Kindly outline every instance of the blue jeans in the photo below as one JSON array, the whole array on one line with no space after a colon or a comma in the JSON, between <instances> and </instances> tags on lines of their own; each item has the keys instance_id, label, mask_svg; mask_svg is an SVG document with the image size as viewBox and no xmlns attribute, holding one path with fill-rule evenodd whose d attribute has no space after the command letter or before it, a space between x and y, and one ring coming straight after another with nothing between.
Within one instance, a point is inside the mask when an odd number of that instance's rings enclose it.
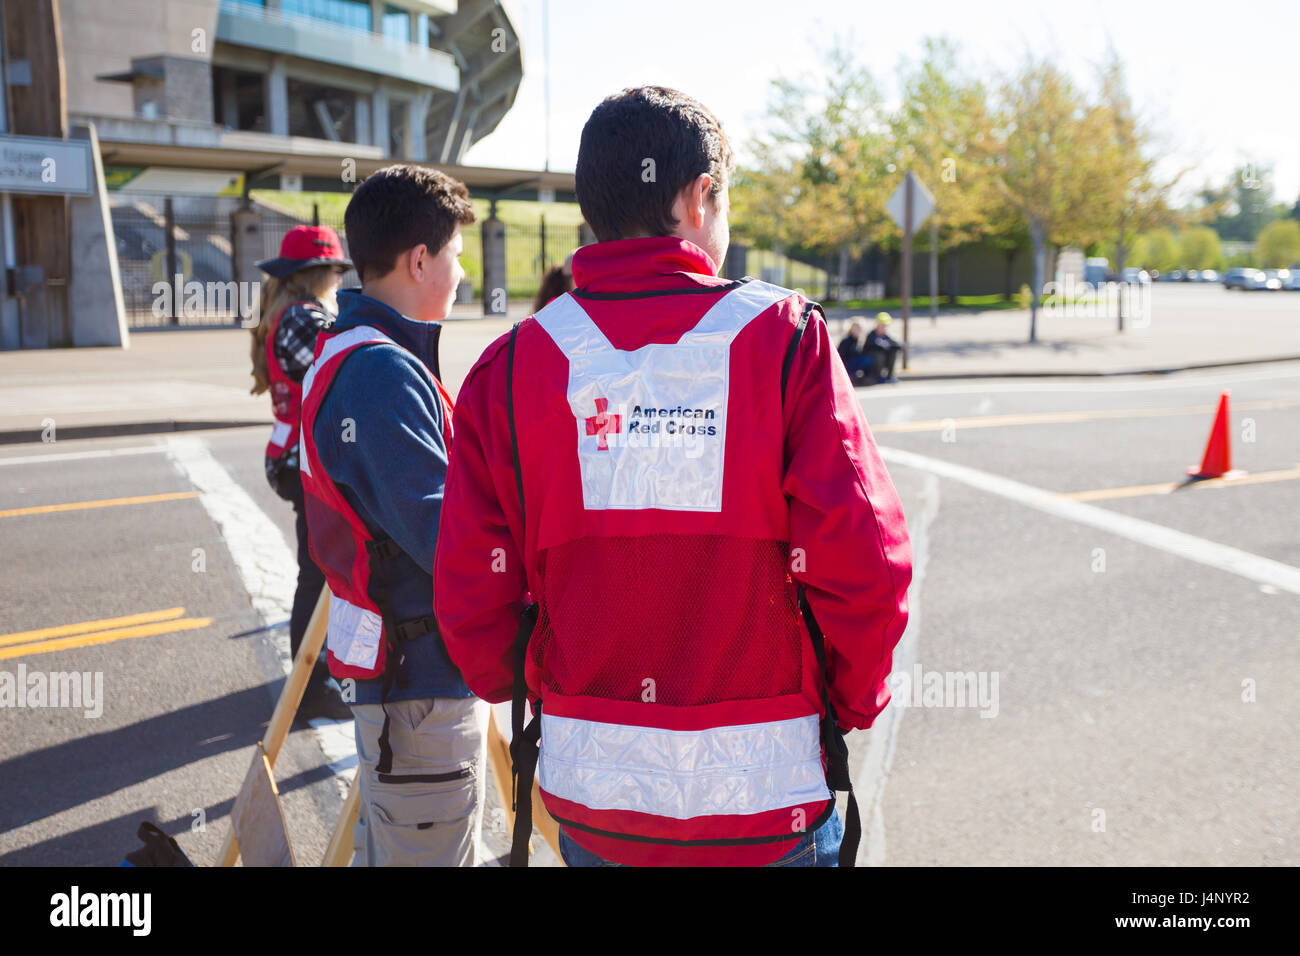
<instances>
[{"instance_id":1,"label":"blue jeans","mask_svg":"<svg viewBox=\"0 0 1300 956\"><path fill-rule=\"evenodd\" d=\"M843 835L843 826L837 810L832 809L831 817L815 831L807 834L783 857L767 866L814 867L834 867L838 865L838 856ZM602 858L583 847L569 837L564 827L559 826L559 845L564 862L570 867L615 866L623 865Z\"/></svg>"}]
</instances>

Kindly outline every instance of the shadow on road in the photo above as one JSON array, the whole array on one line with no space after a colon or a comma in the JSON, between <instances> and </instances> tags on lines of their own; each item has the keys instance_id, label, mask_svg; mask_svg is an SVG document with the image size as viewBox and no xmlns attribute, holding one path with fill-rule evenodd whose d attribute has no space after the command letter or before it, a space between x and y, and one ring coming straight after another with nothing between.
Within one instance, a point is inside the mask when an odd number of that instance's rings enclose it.
<instances>
[{"instance_id":1,"label":"shadow on road","mask_svg":"<svg viewBox=\"0 0 1300 956\"><path fill-rule=\"evenodd\" d=\"M96 800L214 755L252 747L263 735L270 716L267 686L258 686L102 733L71 740L0 761L0 777L5 783L0 809L0 834ZM136 829L143 816L133 816L128 820L97 825L0 856L0 865L116 865L123 854L136 846ZM323 765L277 783L282 794L333 776L329 766ZM245 768L241 766L228 799L205 809L208 823L227 815ZM189 816L173 822L153 821L173 835L189 828ZM269 689L277 695L282 681Z\"/></svg>"}]
</instances>

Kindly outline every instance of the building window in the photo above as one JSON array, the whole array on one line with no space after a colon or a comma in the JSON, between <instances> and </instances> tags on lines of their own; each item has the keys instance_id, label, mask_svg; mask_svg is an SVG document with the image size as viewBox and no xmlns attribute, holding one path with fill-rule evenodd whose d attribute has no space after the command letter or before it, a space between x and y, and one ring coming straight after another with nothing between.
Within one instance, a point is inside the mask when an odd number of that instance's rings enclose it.
<instances>
[{"instance_id":1,"label":"building window","mask_svg":"<svg viewBox=\"0 0 1300 956\"><path fill-rule=\"evenodd\" d=\"M411 43L409 11L386 3L382 20L382 33L388 39L403 43Z\"/></svg>"},{"instance_id":2,"label":"building window","mask_svg":"<svg viewBox=\"0 0 1300 956\"><path fill-rule=\"evenodd\" d=\"M228 129L268 132L269 128L266 113L265 74L238 70L220 66L213 66L214 116L218 124Z\"/></svg>"},{"instance_id":3,"label":"building window","mask_svg":"<svg viewBox=\"0 0 1300 956\"><path fill-rule=\"evenodd\" d=\"M316 19L363 31L371 31L370 5L368 0L281 0L280 5L282 12Z\"/></svg>"},{"instance_id":4,"label":"building window","mask_svg":"<svg viewBox=\"0 0 1300 956\"><path fill-rule=\"evenodd\" d=\"M357 96L355 92L314 83L290 77L287 81L289 106L289 135L356 143L356 112Z\"/></svg>"}]
</instances>

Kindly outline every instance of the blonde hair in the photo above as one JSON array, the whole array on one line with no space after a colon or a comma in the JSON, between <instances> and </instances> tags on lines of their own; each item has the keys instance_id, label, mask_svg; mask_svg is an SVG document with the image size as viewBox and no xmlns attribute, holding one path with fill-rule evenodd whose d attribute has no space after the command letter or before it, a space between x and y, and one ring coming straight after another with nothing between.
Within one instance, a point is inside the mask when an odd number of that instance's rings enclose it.
<instances>
[{"instance_id":1,"label":"blonde hair","mask_svg":"<svg viewBox=\"0 0 1300 956\"><path fill-rule=\"evenodd\" d=\"M251 354L254 383L251 392L254 396L269 390L270 380L265 341L270 332L271 322L288 306L297 301L314 300L333 316L337 310L335 295L340 279L332 265L320 265L299 270L284 278L268 277L262 285L258 323L251 331L252 337Z\"/></svg>"}]
</instances>

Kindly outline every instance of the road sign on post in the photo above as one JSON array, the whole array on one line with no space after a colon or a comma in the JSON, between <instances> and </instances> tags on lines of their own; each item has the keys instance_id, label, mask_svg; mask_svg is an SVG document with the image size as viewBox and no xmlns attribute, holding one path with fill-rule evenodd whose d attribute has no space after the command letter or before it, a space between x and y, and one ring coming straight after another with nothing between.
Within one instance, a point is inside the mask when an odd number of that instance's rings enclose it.
<instances>
[{"instance_id":1,"label":"road sign on post","mask_svg":"<svg viewBox=\"0 0 1300 956\"><path fill-rule=\"evenodd\" d=\"M914 173L909 171L903 181L886 202L886 210L903 232L903 247L901 267L902 277L901 297L904 338L903 368L908 369L910 304L912 285L912 236L917 227L921 225L934 209L936 201Z\"/></svg>"}]
</instances>

